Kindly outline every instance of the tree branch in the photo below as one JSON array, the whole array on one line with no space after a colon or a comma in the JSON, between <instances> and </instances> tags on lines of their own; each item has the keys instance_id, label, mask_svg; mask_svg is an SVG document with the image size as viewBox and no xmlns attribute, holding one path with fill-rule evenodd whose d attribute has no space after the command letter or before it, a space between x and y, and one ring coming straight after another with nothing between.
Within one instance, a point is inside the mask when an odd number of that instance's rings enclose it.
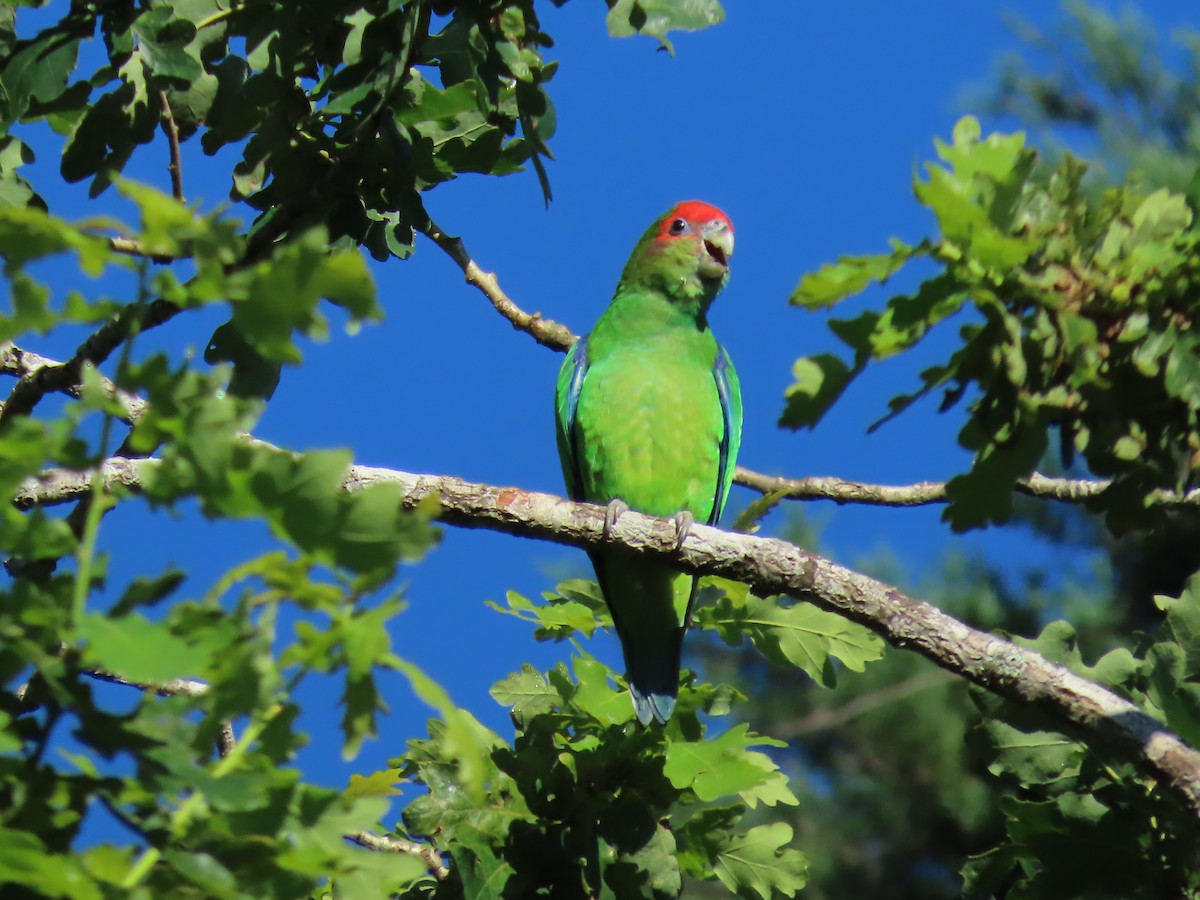
<instances>
[{"instance_id":1,"label":"tree branch","mask_svg":"<svg viewBox=\"0 0 1200 900\"><path fill-rule=\"evenodd\" d=\"M528 333L540 344L554 350L566 352L578 338L564 325L542 317L540 313L529 314L523 310L504 293L494 273L484 272L473 260L460 237L450 237L430 219L423 232L456 263L463 272L467 282L481 291L488 299L496 310L510 322L515 329Z\"/></svg>"},{"instance_id":2,"label":"tree branch","mask_svg":"<svg viewBox=\"0 0 1200 900\"><path fill-rule=\"evenodd\" d=\"M441 857L433 847L389 836L381 836L363 831L345 835L348 840L372 850L414 856L423 861L432 875L440 881L448 877L449 871Z\"/></svg>"},{"instance_id":3,"label":"tree branch","mask_svg":"<svg viewBox=\"0 0 1200 900\"><path fill-rule=\"evenodd\" d=\"M800 478L766 475L739 465L735 473L735 482L763 494L777 493L781 498L800 500L829 500L839 504L856 504L892 507L912 507L948 502L945 482L923 482L907 485L881 485L847 480L831 476L815 476ZM1082 503L1101 495L1111 485L1109 480L1065 479L1033 474L1017 483L1017 492L1030 496L1067 503ZM44 369L64 369L65 364L10 344L0 344L0 373L21 378L34 375ZM119 390L110 379L100 375L101 384L126 407L125 423L132 424L146 411L148 403L138 396ZM1200 505L1200 487L1181 495L1165 491L1157 491L1150 496L1151 502L1167 507L1187 507ZM521 312L515 305L519 315L551 329L553 333L569 341L564 348L555 343L544 343L553 349L567 349L576 338L565 326ZM57 378L55 390L76 397L80 395L79 381L60 383ZM461 240L445 238L461 247Z\"/></svg>"},{"instance_id":4,"label":"tree branch","mask_svg":"<svg viewBox=\"0 0 1200 900\"><path fill-rule=\"evenodd\" d=\"M1132 703L1027 649L967 626L933 606L907 596L891 586L845 568L781 540L732 534L704 525L694 525L678 552L675 523L628 511L612 528L612 542L635 554L674 563L685 571L720 575L746 583L760 596L780 594L801 598L867 626L895 646L916 651L946 669L1006 698L1043 709L1068 729L1114 748L1170 787L1194 814L1200 818L1200 753ZM580 547L595 547L604 543L605 508L520 489L472 483L454 477L415 474L380 468L351 466L342 486L353 492L378 483L398 486L405 509L432 495L440 500L442 521L465 527L478 527ZM91 490L92 473L56 470L25 481L14 502L20 507L68 502ZM105 487L118 485L137 490L142 473L159 461L113 458L101 467Z\"/></svg>"},{"instance_id":5,"label":"tree branch","mask_svg":"<svg viewBox=\"0 0 1200 900\"><path fill-rule=\"evenodd\" d=\"M77 393L85 365L100 366L130 336L165 323L182 311L180 307L166 300L158 299L146 304L132 303L123 309L80 344L71 358L67 362L54 365L44 365L20 378L0 412L0 424L17 415L28 415L45 395L52 392Z\"/></svg>"},{"instance_id":6,"label":"tree branch","mask_svg":"<svg viewBox=\"0 0 1200 900\"><path fill-rule=\"evenodd\" d=\"M782 498L801 500L830 500L840 504L858 504L897 507L912 507L949 502L945 482L923 482L907 485L879 485L818 476L794 479L763 474L739 466L735 473L735 481L762 494L776 494ZM1035 473L1017 482L1016 492L1029 496L1067 503L1082 503L1102 495L1112 483L1108 480L1072 479L1056 478ZM1160 490L1151 494L1149 499L1153 504L1170 507L1200 506L1200 488L1181 494Z\"/></svg>"},{"instance_id":7,"label":"tree branch","mask_svg":"<svg viewBox=\"0 0 1200 900\"><path fill-rule=\"evenodd\" d=\"M22 510L38 506L53 506L80 500L90 495L94 471L64 469L50 469L25 480L13 500L15 506ZM122 488L138 491L141 486L143 468L157 466L160 461L150 458L134 459L122 457L114 457L105 461L100 468L101 479L106 493Z\"/></svg>"},{"instance_id":8,"label":"tree branch","mask_svg":"<svg viewBox=\"0 0 1200 900\"><path fill-rule=\"evenodd\" d=\"M62 369L64 364L8 343L0 345L0 373L14 376L20 379L33 376L46 369ZM100 375L99 380L110 396L114 397L124 408L122 419L126 424L132 424L143 415L148 407L147 402L138 396L121 390L107 377ZM59 384L55 390L76 398L80 396L81 384L77 381Z\"/></svg>"},{"instance_id":9,"label":"tree branch","mask_svg":"<svg viewBox=\"0 0 1200 900\"><path fill-rule=\"evenodd\" d=\"M173 115L168 96L165 90L159 90L159 94L161 110L161 127L168 140L170 151L170 162L168 169L171 176L173 196L181 203L185 201L179 131Z\"/></svg>"}]
</instances>

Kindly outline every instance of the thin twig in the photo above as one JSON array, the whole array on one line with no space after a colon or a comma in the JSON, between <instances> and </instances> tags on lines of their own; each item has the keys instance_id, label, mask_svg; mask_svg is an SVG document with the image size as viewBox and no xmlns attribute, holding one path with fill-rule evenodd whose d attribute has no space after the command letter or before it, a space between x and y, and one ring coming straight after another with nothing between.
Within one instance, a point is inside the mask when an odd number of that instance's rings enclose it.
<instances>
[{"instance_id":1,"label":"thin twig","mask_svg":"<svg viewBox=\"0 0 1200 900\"><path fill-rule=\"evenodd\" d=\"M788 740L838 728L863 714L906 698L922 691L956 681L951 673L941 669L932 669L859 696L838 707L817 708L799 718L781 724L773 729L773 736Z\"/></svg>"},{"instance_id":2,"label":"thin twig","mask_svg":"<svg viewBox=\"0 0 1200 900\"><path fill-rule=\"evenodd\" d=\"M231 722L224 720L220 724L220 728L217 742L218 746L218 751L221 757L225 757L232 753L236 747L236 737Z\"/></svg>"},{"instance_id":3,"label":"thin twig","mask_svg":"<svg viewBox=\"0 0 1200 900\"><path fill-rule=\"evenodd\" d=\"M564 325L542 317L540 313L526 313L500 288L498 280L494 274L482 270L473 260L460 237L451 237L430 219L424 233L456 263L463 272L467 282L482 292L497 311L509 321L516 329L529 334L540 344L554 350L566 352L578 338Z\"/></svg>"},{"instance_id":4,"label":"thin twig","mask_svg":"<svg viewBox=\"0 0 1200 900\"><path fill-rule=\"evenodd\" d=\"M394 853L417 857L423 862L436 879L443 880L449 876L449 870L441 857L433 847L394 837L376 835L369 832L361 831L345 836L348 840L372 850Z\"/></svg>"},{"instance_id":5,"label":"thin twig","mask_svg":"<svg viewBox=\"0 0 1200 900\"><path fill-rule=\"evenodd\" d=\"M179 131L173 115L168 96L165 90L159 90L159 94L161 110L161 123L162 129L168 140L170 151L170 162L168 169L171 176L173 197L181 203L185 202Z\"/></svg>"},{"instance_id":6,"label":"thin twig","mask_svg":"<svg viewBox=\"0 0 1200 900\"><path fill-rule=\"evenodd\" d=\"M187 258L187 254L173 255L152 252L142 243L134 239L122 237L108 237L108 242L110 249L117 253L130 256L148 258L153 262L163 264L172 262L180 259Z\"/></svg>"},{"instance_id":7,"label":"thin twig","mask_svg":"<svg viewBox=\"0 0 1200 900\"><path fill-rule=\"evenodd\" d=\"M95 668L89 668L84 671L90 676L106 682L132 687L145 691L152 691L162 697L196 697L205 694L209 689L209 685L201 681L185 679L175 679L164 682L143 682L128 679L106 670Z\"/></svg>"},{"instance_id":8,"label":"thin twig","mask_svg":"<svg viewBox=\"0 0 1200 900\"><path fill-rule=\"evenodd\" d=\"M580 547L597 547L609 541L643 557L670 563L687 572L721 575L745 583L759 596L784 595L801 598L871 628L894 646L913 650L948 670L1003 697L1042 709L1068 730L1112 747L1169 787L1194 815L1200 818L1200 753L1133 703L1030 650L972 628L927 603L908 597L895 588L780 540L724 532L708 526L694 525L679 548L676 523L633 512L624 513L606 537L606 508L515 488L472 483L448 476L421 475L380 468L350 466L342 486L348 492L383 483L395 487L402 508L415 508L432 496L439 500L441 520L452 525L483 528ZM89 474L59 471L26 481L20 492L22 504L47 503L66 494L86 493L90 486ZM120 483L136 490L144 473L160 464L158 460L113 458L102 467L105 483Z\"/></svg>"}]
</instances>

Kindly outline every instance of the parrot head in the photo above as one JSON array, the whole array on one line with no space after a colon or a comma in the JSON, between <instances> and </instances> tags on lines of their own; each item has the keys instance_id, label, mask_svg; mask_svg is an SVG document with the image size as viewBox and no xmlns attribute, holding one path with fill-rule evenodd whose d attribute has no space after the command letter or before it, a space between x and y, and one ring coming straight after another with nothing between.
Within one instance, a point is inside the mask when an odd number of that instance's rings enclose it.
<instances>
[{"instance_id":1,"label":"parrot head","mask_svg":"<svg viewBox=\"0 0 1200 900\"><path fill-rule=\"evenodd\" d=\"M655 220L639 241L622 274L618 291L650 290L664 294L669 300L688 306L695 306L702 314L728 280L730 259L734 245L733 225L727 215L719 209L701 201L685 201L677 204Z\"/></svg>"}]
</instances>

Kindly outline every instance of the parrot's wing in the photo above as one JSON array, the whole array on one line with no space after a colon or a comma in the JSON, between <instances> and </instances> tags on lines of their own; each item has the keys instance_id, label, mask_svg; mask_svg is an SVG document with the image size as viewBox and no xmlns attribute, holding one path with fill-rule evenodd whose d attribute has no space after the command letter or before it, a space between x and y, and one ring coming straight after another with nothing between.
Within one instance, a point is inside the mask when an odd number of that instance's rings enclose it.
<instances>
[{"instance_id":1,"label":"parrot's wing","mask_svg":"<svg viewBox=\"0 0 1200 900\"><path fill-rule=\"evenodd\" d=\"M726 502L732 485L738 452L740 448L743 413L740 385L736 371L726 351L719 345L713 368L713 375L720 407L722 423L713 509L706 523L713 526L717 524ZM683 619L683 628L680 633L680 638L690 625L698 591L699 577L692 577L690 592Z\"/></svg>"},{"instance_id":2,"label":"parrot's wing","mask_svg":"<svg viewBox=\"0 0 1200 900\"><path fill-rule=\"evenodd\" d=\"M556 431L559 454L569 497L577 502L585 500L578 443L577 414L580 395L587 370L587 337L578 339L569 352L559 372L556 390Z\"/></svg>"},{"instance_id":3,"label":"parrot's wing","mask_svg":"<svg viewBox=\"0 0 1200 900\"><path fill-rule=\"evenodd\" d=\"M569 497L577 502L589 500L584 493L581 456L579 444L580 430L577 419L578 407L584 381L588 371L587 352L587 336L578 339L569 352L559 372L556 388L556 432L559 454ZM602 594L607 598L611 596L607 584L605 555L595 550L588 550ZM619 638L626 633L613 604L607 603Z\"/></svg>"},{"instance_id":4,"label":"parrot's wing","mask_svg":"<svg viewBox=\"0 0 1200 900\"><path fill-rule=\"evenodd\" d=\"M725 349L719 345L713 371L721 411L723 428L720 440L716 493L712 510L707 524L716 525L726 503L733 480L737 457L740 448L743 412L739 380L734 367Z\"/></svg>"}]
</instances>

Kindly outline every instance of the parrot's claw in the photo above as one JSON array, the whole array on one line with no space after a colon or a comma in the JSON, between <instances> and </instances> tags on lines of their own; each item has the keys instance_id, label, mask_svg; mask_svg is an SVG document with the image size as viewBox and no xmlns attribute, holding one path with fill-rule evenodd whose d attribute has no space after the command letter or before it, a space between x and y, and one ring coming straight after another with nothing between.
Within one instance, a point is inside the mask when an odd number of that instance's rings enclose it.
<instances>
[{"instance_id":1,"label":"parrot's claw","mask_svg":"<svg viewBox=\"0 0 1200 900\"><path fill-rule=\"evenodd\" d=\"M624 513L630 510L629 506L626 502L619 498L614 498L607 506L603 531L604 539L611 539L613 530L619 517Z\"/></svg>"},{"instance_id":2,"label":"parrot's claw","mask_svg":"<svg viewBox=\"0 0 1200 900\"><path fill-rule=\"evenodd\" d=\"M674 548L677 551L681 550L684 543L690 531L691 526L695 523L694 515L689 511L685 510L677 513L672 517L676 527L676 537Z\"/></svg>"}]
</instances>

